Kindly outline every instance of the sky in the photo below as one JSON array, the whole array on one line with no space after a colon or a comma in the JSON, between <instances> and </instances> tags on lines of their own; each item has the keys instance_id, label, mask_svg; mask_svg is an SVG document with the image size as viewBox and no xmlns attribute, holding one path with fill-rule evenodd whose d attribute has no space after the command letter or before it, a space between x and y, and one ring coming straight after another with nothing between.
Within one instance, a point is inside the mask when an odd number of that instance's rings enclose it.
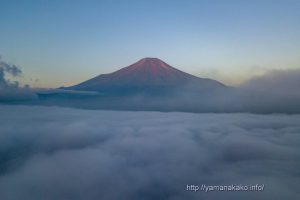
<instances>
[{"instance_id":1,"label":"sky","mask_svg":"<svg viewBox=\"0 0 300 200\"><path fill-rule=\"evenodd\" d=\"M23 72L20 82L35 87L52 87L69 86L83 81L103 73L108 73L129 65L145 57L156 57L181 70L202 77L214 78L228 85L236 85L256 75L260 75L270 70L282 70L300 68L300 11L300 0L254 0L250 1L230 0L205 0L163 0L159 1L131 0L122 1L112 0L85 1L57 0L29 0L25 1L5 0L0 0L1 7L0 18L0 54L5 61L20 66Z\"/></svg>"}]
</instances>

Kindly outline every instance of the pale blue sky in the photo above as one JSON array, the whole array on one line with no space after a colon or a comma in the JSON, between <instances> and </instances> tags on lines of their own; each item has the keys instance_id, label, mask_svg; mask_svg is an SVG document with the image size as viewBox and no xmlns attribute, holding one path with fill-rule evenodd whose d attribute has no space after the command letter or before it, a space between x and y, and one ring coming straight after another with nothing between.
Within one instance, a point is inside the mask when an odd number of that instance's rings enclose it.
<instances>
[{"instance_id":1,"label":"pale blue sky","mask_svg":"<svg viewBox=\"0 0 300 200\"><path fill-rule=\"evenodd\" d=\"M256 74L260 74L269 69L286 69L300 67L300 0L226 0L220 1L208 0L204 1L198 0L128 0L120 1L112 0L94 1L84 0L80 1L70 0L0 0L0 53L4 60L21 66L24 73L22 81L38 87L54 87L71 85L85 80L102 73L108 73L130 64L144 57L158 57L175 67L198 76L215 78L228 84L236 84ZM38 83L31 79L39 79Z\"/></svg>"}]
</instances>

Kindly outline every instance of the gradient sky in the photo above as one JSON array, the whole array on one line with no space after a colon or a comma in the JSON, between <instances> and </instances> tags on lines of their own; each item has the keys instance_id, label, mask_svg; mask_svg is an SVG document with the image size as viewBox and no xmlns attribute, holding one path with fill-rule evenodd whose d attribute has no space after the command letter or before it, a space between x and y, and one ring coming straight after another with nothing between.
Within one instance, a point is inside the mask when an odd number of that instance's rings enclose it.
<instances>
[{"instance_id":1,"label":"gradient sky","mask_svg":"<svg viewBox=\"0 0 300 200\"><path fill-rule=\"evenodd\" d=\"M51 87L68 86L85 80L102 73L108 73L131 64L144 57L158 57L175 67L198 76L214 78L230 85L235 85L253 76L271 69L287 69L300 67L300 0L294 0L225 0L221 1L209 0L162 0L158 1L134 0L118 1L110 0L94 1L84 0L80 1L70 0L28 0L24 1L0 0L1 9L0 16L0 53L5 61L21 66L24 73L21 82L30 84L35 87Z\"/></svg>"}]
</instances>

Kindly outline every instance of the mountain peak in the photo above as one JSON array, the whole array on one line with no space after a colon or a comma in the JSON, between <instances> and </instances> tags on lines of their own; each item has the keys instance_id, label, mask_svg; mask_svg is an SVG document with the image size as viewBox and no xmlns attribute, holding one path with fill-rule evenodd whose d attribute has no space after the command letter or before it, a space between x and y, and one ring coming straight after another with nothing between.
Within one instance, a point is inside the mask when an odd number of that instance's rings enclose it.
<instances>
[{"instance_id":1,"label":"mountain peak","mask_svg":"<svg viewBox=\"0 0 300 200\"><path fill-rule=\"evenodd\" d=\"M163 67L170 66L158 58L147 57L145 58L144 58L140 60L133 64L134 65L138 65L148 67L159 66Z\"/></svg>"},{"instance_id":2,"label":"mountain peak","mask_svg":"<svg viewBox=\"0 0 300 200\"><path fill-rule=\"evenodd\" d=\"M114 72L107 74L103 74L91 79L74 86L71 86L70 89L81 90L98 91L106 93L115 92L123 92L129 90L131 91L136 90L146 90L150 88L156 90L161 90L161 88L178 88L183 85L191 83L199 85L204 88L214 88L223 87L223 85L216 81L208 79L203 79L184 72L177 69L171 66L158 58L146 57L129 66L120 69Z\"/></svg>"},{"instance_id":3,"label":"mountain peak","mask_svg":"<svg viewBox=\"0 0 300 200\"><path fill-rule=\"evenodd\" d=\"M150 57L146 57L141 59L137 62L164 62L158 58Z\"/></svg>"},{"instance_id":4,"label":"mountain peak","mask_svg":"<svg viewBox=\"0 0 300 200\"><path fill-rule=\"evenodd\" d=\"M119 70L112 73L116 76L126 78L132 79L134 77L137 79L141 79L141 82L146 82L146 79L149 80L153 81L155 79L163 79L167 80L171 77L177 76L180 73L184 73L169 65L161 60L157 58L151 58L147 57L140 60L133 64Z\"/></svg>"},{"instance_id":5,"label":"mountain peak","mask_svg":"<svg viewBox=\"0 0 300 200\"><path fill-rule=\"evenodd\" d=\"M152 57L147 57L140 59L140 61L162 61L158 58Z\"/></svg>"}]
</instances>

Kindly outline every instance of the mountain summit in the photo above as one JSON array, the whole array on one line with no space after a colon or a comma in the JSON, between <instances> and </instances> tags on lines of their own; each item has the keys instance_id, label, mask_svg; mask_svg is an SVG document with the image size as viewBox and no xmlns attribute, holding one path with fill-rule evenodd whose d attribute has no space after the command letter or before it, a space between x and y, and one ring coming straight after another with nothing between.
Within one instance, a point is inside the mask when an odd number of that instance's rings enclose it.
<instances>
[{"instance_id":1,"label":"mountain summit","mask_svg":"<svg viewBox=\"0 0 300 200\"><path fill-rule=\"evenodd\" d=\"M137 93L142 91L147 93L149 92L164 91L171 90L179 88L188 84L192 84L202 89L208 90L222 88L226 86L221 83L211 79L201 78L192 75L179 70L169 65L163 61L157 58L144 58L129 66L123 68L114 72L107 74L103 74L81 83L80 84L65 88L64 89L80 90L91 91L96 91L101 92L105 94L112 93L116 94Z\"/></svg>"}]
</instances>

